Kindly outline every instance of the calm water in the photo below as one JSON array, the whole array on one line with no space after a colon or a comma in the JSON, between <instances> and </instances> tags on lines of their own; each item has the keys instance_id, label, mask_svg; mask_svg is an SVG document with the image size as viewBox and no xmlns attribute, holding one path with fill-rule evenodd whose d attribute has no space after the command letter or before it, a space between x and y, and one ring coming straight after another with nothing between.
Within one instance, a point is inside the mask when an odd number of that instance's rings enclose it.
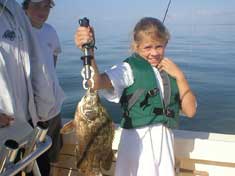
<instances>
[{"instance_id":1,"label":"calm water","mask_svg":"<svg viewBox=\"0 0 235 176\"><path fill-rule=\"evenodd\" d=\"M191 87L197 96L198 106L197 114L195 118L191 120L181 117L180 129L226 133L235 134L235 25L170 25L169 27L172 37L167 49L166 56L171 58L180 66L187 76ZM82 79L80 75L82 64L80 57L82 53L75 46L73 40L73 34L67 36L62 34L61 41L63 52L58 63L57 70L60 82L67 96L62 112L64 118L72 118L76 107L77 103L85 92L82 88ZM96 58L101 71L103 71L112 65L120 62L130 54L129 50L130 30L122 30L112 33L108 30L97 29L96 34L97 37L96 42L98 49L96 52ZM109 112L111 113L116 122L118 122L120 115L119 105L109 103L102 99ZM69 32L74 33L74 31Z\"/></svg>"}]
</instances>

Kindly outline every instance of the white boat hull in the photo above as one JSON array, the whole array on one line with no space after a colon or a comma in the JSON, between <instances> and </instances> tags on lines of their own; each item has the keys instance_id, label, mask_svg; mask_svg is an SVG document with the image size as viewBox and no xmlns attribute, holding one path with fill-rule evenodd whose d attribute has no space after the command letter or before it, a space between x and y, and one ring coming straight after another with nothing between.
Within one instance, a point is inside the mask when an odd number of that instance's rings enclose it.
<instances>
[{"instance_id":1,"label":"white boat hull","mask_svg":"<svg viewBox=\"0 0 235 176\"><path fill-rule=\"evenodd\" d=\"M235 135L231 135L221 134L202 132L188 131L178 130L174 130L175 140L175 147L176 169L176 175L181 176L197 175L198 176L219 176L223 175L228 176L235 176ZM76 139L74 132L69 134L63 134L64 144L65 144L61 152L60 161L54 165L54 175L59 172L61 175L64 171L64 175L76 175L75 156L75 150L74 150L76 142L73 140ZM115 138L113 144L113 150L117 152L121 132L121 128L116 128L115 134ZM114 166L111 175L113 175L115 164L114 160Z\"/></svg>"}]
</instances>

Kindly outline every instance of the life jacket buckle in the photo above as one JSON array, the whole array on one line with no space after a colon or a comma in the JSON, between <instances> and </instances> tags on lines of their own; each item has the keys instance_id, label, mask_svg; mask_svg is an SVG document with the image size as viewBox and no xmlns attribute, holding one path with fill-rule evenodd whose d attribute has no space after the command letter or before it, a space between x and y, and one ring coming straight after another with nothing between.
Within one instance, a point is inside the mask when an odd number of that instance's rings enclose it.
<instances>
[{"instance_id":1,"label":"life jacket buckle","mask_svg":"<svg viewBox=\"0 0 235 176\"><path fill-rule=\"evenodd\" d=\"M125 111L124 113L123 111L123 117L129 117L129 111Z\"/></svg>"},{"instance_id":2,"label":"life jacket buckle","mask_svg":"<svg viewBox=\"0 0 235 176\"><path fill-rule=\"evenodd\" d=\"M157 95L158 91L159 93L159 89L158 88L154 88L154 89L148 91L148 95L150 96L154 96Z\"/></svg>"},{"instance_id":3,"label":"life jacket buckle","mask_svg":"<svg viewBox=\"0 0 235 176\"><path fill-rule=\"evenodd\" d=\"M161 108L154 108L153 111L154 114L158 115L162 115L163 113L163 109Z\"/></svg>"},{"instance_id":4,"label":"life jacket buckle","mask_svg":"<svg viewBox=\"0 0 235 176\"><path fill-rule=\"evenodd\" d=\"M172 119L175 115L174 111L168 108L165 110L166 117L167 116L168 117L172 117Z\"/></svg>"},{"instance_id":5,"label":"life jacket buckle","mask_svg":"<svg viewBox=\"0 0 235 176\"><path fill-rule=\"evenodd\" d=\"M174 111L168 108L164 110L163 108L154 108L153 113L157 115L163 115L164 114L168 117L174 118L175 114Z\"/></svg>"}]
</instances>

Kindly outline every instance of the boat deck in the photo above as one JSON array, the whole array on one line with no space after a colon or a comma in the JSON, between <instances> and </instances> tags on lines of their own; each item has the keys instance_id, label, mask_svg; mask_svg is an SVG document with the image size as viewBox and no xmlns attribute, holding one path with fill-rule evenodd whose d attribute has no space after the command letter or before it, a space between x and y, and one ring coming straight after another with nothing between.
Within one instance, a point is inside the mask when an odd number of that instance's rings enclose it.
<instances>
[{"instance_id":1,"label":"boat deck","mask_svg":"<svg viewBox=\"0 0 235 176\"><path fill-rule=\"evenodd\" d=\"M219 176L223 175L230 176L235 175L235 155L234 151L235 145L235 135L218 134L212 133L201 132L197 132L178 130L174 130L175 138L176 172L176 176ZM58 163L52 164L53 172L53 176L61 175L66 176L78 176L78 174L75 163L76 163L75 152L75 143L74 145L75 134L74 133L63 135L64 141L64 145L60 153L60 158ZM113 149L115 153L117 150L120 137L121 129L117 127L115 134L115 138L113 144ZM114 174L115 160L114 159L112 173L108 174L111 176L115 175Z\"/></svg>"}]
</instances>

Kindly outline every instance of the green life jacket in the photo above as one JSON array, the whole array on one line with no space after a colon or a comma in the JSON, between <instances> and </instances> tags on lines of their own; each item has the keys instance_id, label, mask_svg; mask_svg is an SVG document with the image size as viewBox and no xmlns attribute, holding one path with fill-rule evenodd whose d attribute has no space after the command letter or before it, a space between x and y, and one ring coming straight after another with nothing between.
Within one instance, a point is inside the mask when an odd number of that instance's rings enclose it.
<instances>
[{"instance_id":1,"label":"green life jacket","mask_svg":"<svg viewBox=\"0 0 235 176\"><path fill-rule=\"evenodd\" d=\"M161 72L161 76L163 80L164 92L164 100L161 98L160 87L154 73L152 66L144 59L135 53L124 61L125 62L129 63L133 73L134 78L134 82L131 86L124 89L120 102L123 113L123 117L121 121L121 127L128 129L145 126L152 124L161 123L170 128L174 128L178 127L179 112L180 106L179 96L179 92L176 80L165 72Z\"/></svg>"}]
</instances>

